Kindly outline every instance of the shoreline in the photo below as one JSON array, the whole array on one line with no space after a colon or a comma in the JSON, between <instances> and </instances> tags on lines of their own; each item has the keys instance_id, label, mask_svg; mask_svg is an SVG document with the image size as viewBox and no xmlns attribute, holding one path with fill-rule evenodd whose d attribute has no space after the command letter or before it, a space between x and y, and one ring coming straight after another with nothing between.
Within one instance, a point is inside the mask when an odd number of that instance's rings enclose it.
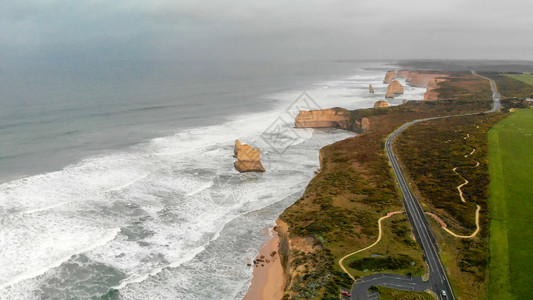
<instances>
[{"instance_id":1,"label":"shoreline","mask_svg":"<svg viewBox=\"0 0 533 300\"><path fill-rule=\"evenodd\" d=\"M251 284L243 300L255 300L259 299L268 300L281 300L284 294L284 282L283 269L279 255L279 237L277 231L271 228L272 237L261 247L260 251L255 260L251 265L254 269Z\"/></svg>"}]
</instances>

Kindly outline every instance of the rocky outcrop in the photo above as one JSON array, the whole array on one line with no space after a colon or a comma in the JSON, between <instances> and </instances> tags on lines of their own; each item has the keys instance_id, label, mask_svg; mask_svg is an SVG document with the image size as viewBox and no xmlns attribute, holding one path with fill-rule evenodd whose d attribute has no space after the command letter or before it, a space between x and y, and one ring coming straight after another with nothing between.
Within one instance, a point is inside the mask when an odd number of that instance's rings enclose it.
<instances>
[{"instance_id":1,"label":"rocky outcrop","mask_svg":"<svg viewBox=\"0 0 533 300\"><path fill-rule=\"evenodd\" d=\"M446 81L446 78L441 77L437 78L431 79L427 86L426 92L424 95L424 100L429 101L438 100L439 92L435 89L437 89L440 82Z\"/></svg>"},{"instance_id":2,"label":"rocky outcrop","mask_svg":"<svg viewBox=\"0 0 533 300\"><path fill-rule=\"evenodd\" d=\"M375 94L374 93L374 89L372 85L369 85L369 93Z\"/></svg>"},{"instance_id":3,"label":"rocky outcrop","mask_svg":"<svg viewBox=\"0 0 533 300\"><path fill-rule=\"evenodd\" d=\"M234 152L238 160L234 162L234 166L237 171L242 172L266 172L261 162L260 154L260 150L245 144L242 144L239 140L235 140L235 147Z\"/></svg>"},{"instance_id":4,"label":"rocky outcrop","mask_svg":"<svg viewBox=\"0 0 533 300\"><path fill-rule=\"evenodd\" d=\"M331 108L329 109L318 110L304 111L300 111L295 120L295 127L300 128L323 128L328 127L343 128L347 128L350 119L349 114L346 110L337 108Z\"/></svg>"},{"instance_id":5,"label":"rocky outcrop","mask_svg":"<svg viewBox=\"0 0 533 300\"><path fill-rule=\"evenodd\" d=\"M389 103L385 100L381 100L377 101L374 105L374 108L384 108L389 107Z\"/></svg>"},{"instance_id":6,"label":"rocky outcrop","mask_svg":"<svg viewBox=\"0 0 533 300\"><path fill-rule=\"evenodd\" d=\"M366 132L367 131L370 129L370 122L369 118L365 117L364 116L361 120L361 126L362 130Z\"/></svg>"},{"instance_id":7,"label":"rocky outcrop","mask_svg":"<svg viewBox=\"0 0 533 300\"><path fill-rule=\"evenodd\" d=\"M388 94L390 90L394 95L404 94L404 88L398 80L394 80L389 85L387 91Z\"/></svg>"},{"instance_id":8,"label":"rocky outcrop","mask_svg":"<svg viewBox=\"0 0 533 300\"><path fill-rule=\"evenodd\" d=\"M391 70L387 72L385 76L384 83L389 84L395 79L397 78L397 71L395 70Z\"/></svg>"}]
</instances>

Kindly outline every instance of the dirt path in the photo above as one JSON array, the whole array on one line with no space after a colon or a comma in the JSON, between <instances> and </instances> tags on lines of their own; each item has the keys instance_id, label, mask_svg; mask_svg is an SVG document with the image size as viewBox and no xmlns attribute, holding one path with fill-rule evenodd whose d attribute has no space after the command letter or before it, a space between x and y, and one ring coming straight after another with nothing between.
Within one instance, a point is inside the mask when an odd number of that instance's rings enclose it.
<instances>
[{"instance_id":1,"label":"dirt path","mask_svg":"<svg viewBox=\"0 0 533 300\"><path fill-rule=\"evenodd\" d=\"M462 239L472 238L476 236L480 229L479 222L479 218L480 206L478 205L477 204L475 220L476 218L476 229L472 234L467 236L465 235L459 235L453 232L447 228L447 224L439 217L435 214L430 212L424 212L428 215L432 217L441 225L442 229L449 233L451 235L458 238L464 238Z\"/></svg>"},{"instance_id":2,"label":"dirt path","mask_svg":"<svg viewBox=\"0 0 533 300\"><path fill-rule=\"evenodd\" d=\"M394 212L390 212L386 214L388 215L381 217L378 221L378 237L376 241L372 244L362 249L358 250L346 255L339 260L339 265L342 270L353 280L355 281L355 279L347 270L344 266L343 263L344 259L348 257L361 252L369 249L373 247L381 240L382 236L382 221L392 216L397 214L404 213L404 211L396 211Z\"/></svg>"},{"instance_id":3,"label":"dirt path","mask_svg":"<svg viewBox=\"0 0 533 300\"><path fill-rule=\"evenodd\" d=\"M461 201L465 203L466 203L466 199L465 201L462 190L462 187L468 184L470 182L467 179L462 176L456 171L457 169L457 167L456 166L453 170L455 174L456 174L465 180L465 182L456 187L459 192Z\"/></svg>"},{"instance_id":4,"label":"dirt path","mask_svg":"<svg viewBox=\"0 0 533 300\"><path fill-rule=\"evenodd\" d=\"M472 238L476 236L480 229L479 223L479 219L480 205L475 205L477 206L475 215L476 229L472 234L467 236L463 235L459 235L453 232L447 228L447 224L437 215L433 213L429 212L424 212L432 217L440 224L442 229L443 229L451 235L458 238ZM458 186L456 187L459 192L460 198L463 203L466 203L462 190L463 187L470 182L456 171L458 167L453 168L453 172L466 181ZM474 148L470 153L463 156L466 158L471 155L475 153L476 149ZM476 168L480 165L479 161L476 161ZM467 133L467 137L464 137L465 140L471 136Z\"/></svg>"}]
</instances>

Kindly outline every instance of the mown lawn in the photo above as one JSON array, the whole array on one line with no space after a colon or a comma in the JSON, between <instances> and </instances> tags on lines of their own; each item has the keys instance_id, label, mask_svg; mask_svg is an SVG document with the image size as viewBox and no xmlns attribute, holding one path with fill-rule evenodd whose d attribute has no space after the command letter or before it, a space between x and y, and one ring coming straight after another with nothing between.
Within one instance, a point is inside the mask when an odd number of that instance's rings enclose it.
<instances>
[{"instance_id":1,"label":"mown lawn","mask_svg":"<svg viewBox=\"0 0 533 300\"><path fill-rule=\"evenodd\" d=\"M531 278L533 278L533 269L531 265L533 258L533 144L533 109L524 109L516 112L511 116L495 125L489 132L489 161L490 185L489 210L490 219L490 257L489 270L489 299L533 299L533 289L531 289Z\"/></svg>"},{"instance_id":2,"label":"mown lawn","mask_svg":"<svg viewBox=\"0 0 533 300\"><path fill-rule=\"evenodd\" d=\"M521 75L515 74L509 74L511 75L506 75L514 79L519 80L530 85L533 85L533 74L519 74Z\"/></svg>"}]
</instances>

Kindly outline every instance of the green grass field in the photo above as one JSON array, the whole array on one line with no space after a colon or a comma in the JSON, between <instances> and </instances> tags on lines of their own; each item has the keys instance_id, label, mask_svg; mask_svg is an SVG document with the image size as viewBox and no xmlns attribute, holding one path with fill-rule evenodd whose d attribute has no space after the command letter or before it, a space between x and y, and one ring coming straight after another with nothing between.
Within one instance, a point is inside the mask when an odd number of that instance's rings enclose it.
<instances>
[{"instance_id":1,"label":"green grass field","mask_svg":"<svg viewBox=\"0 0 533 300\"><path fill-rule=\"evenodd\" d=\"M489 132L489 161L490 185L489 213L491 218L490 225L490 242L489 291L490 299L533 299L533 291L531 283L533 276L533 268L531 264L533 260L533 147L533 109L518 110L511 116L495 125Z\"/></svg>"},{"instance_id":2,"label":"green grass field","mask_svg":"<svg viewBox=\"0 0 533 300\"><path fill-rule=\"evenodd\" d=\"M506 75L514 79L519 80L530 85L533 85L533 74L524 74L516 75L512 74L514 75Z\"/></svg>"}]
</instances>

